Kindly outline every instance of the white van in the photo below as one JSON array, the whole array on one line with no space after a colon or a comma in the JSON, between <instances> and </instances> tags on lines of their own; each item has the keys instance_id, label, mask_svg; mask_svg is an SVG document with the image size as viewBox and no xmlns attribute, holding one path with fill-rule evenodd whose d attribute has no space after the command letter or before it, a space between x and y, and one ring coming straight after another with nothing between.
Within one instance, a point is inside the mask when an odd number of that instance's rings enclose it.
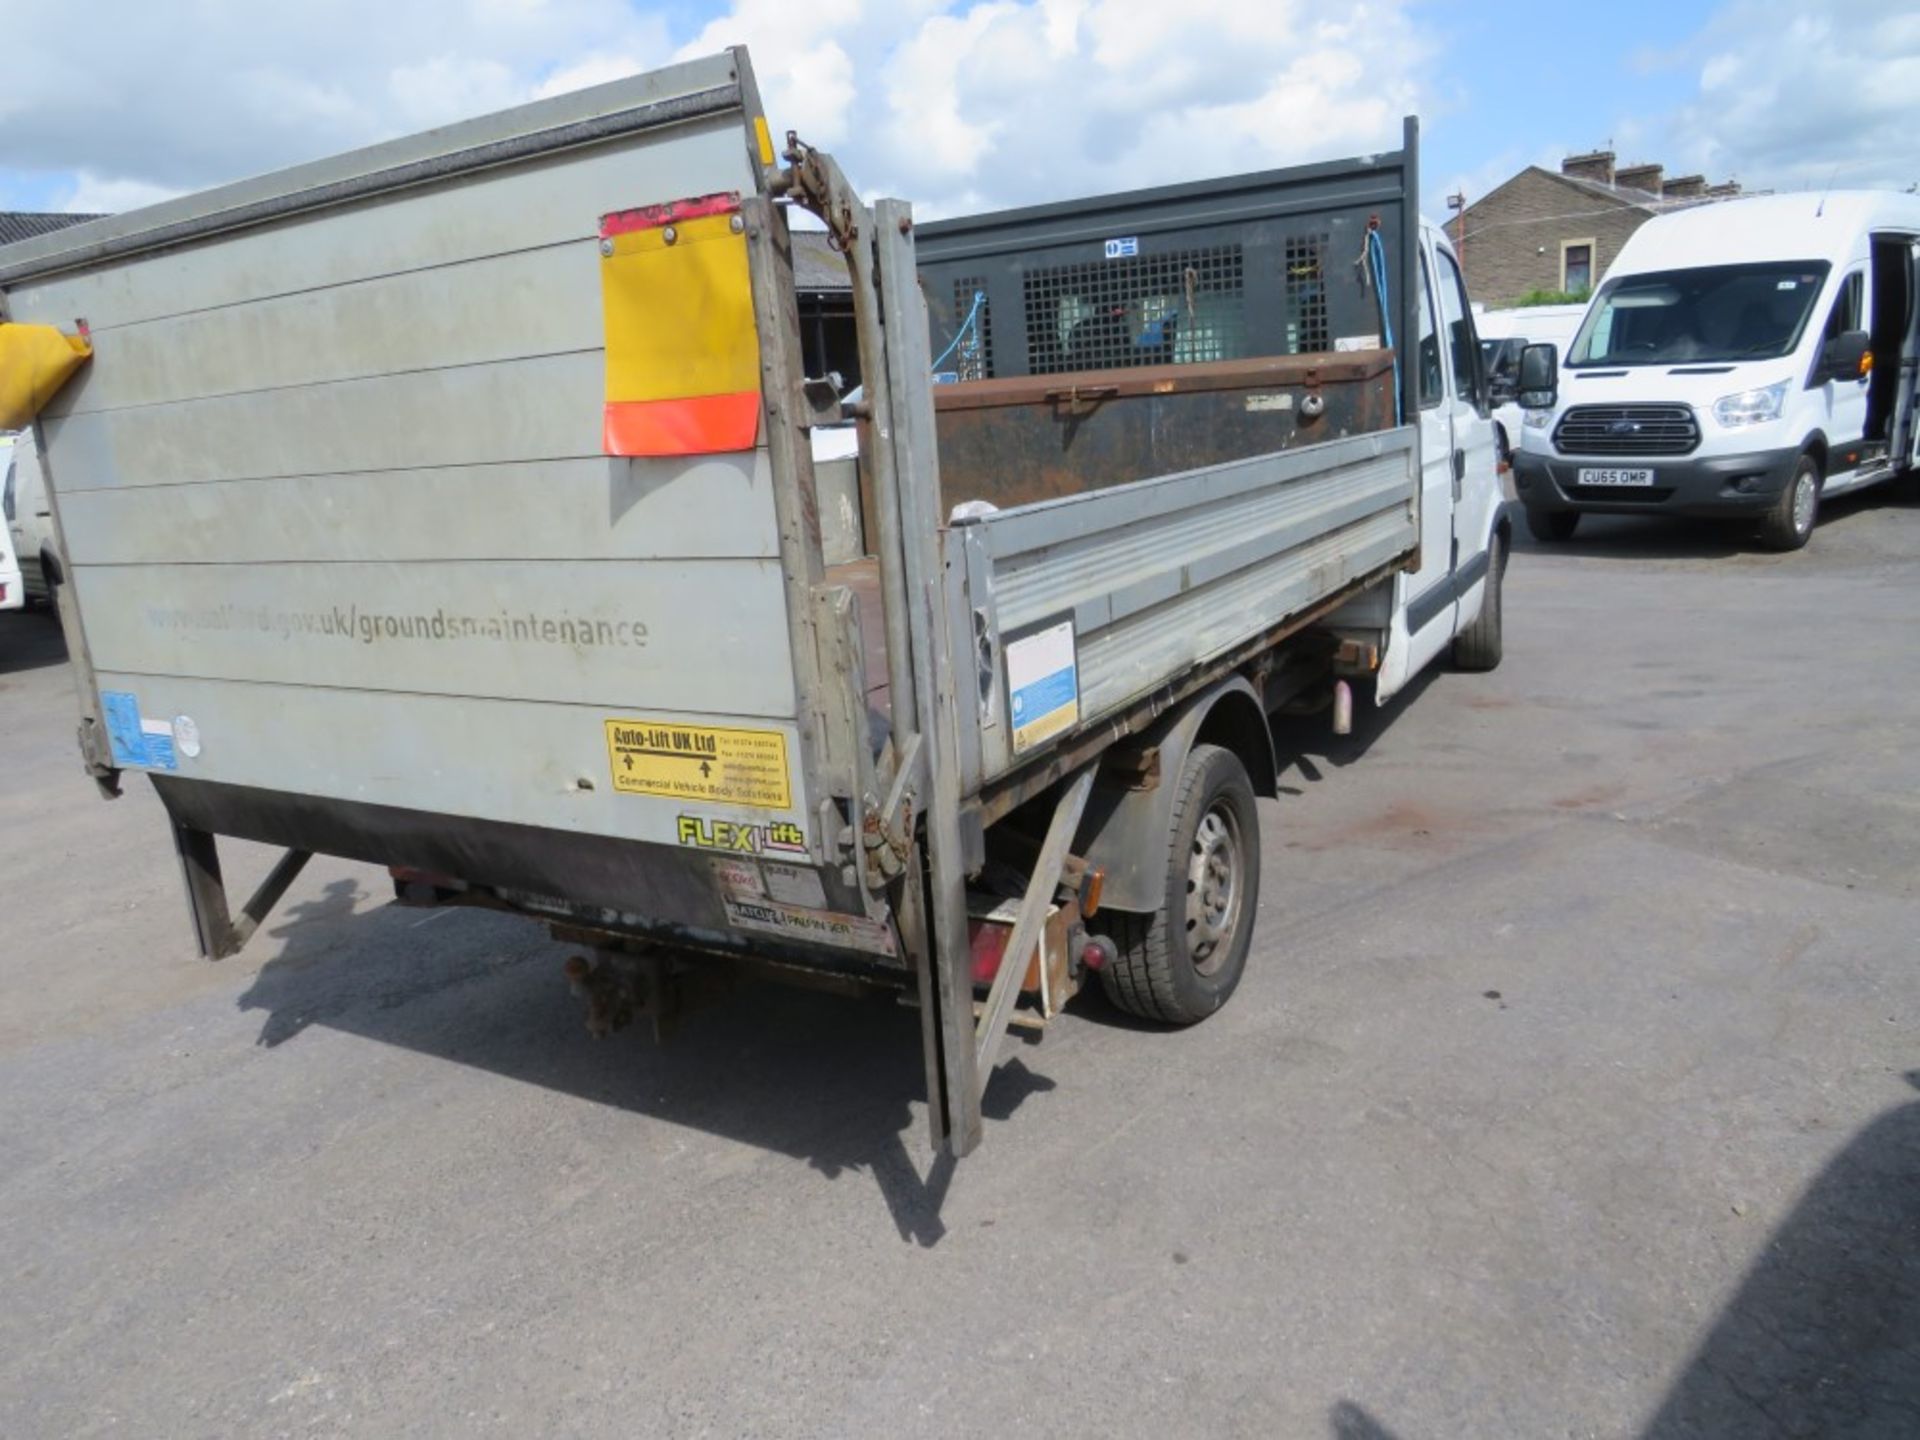
<instances>
[{"instance_id":1,"label":"white van","mask_svg":"<svg viewBox=\"0 0 1920 1440\"><path fill-rule=\"evenodd\" d=\"M25 593L20 570L7 527L0 525L0 611L22 608L25 602ZM17 451L13 436L0 434L0 485L6 486L6 493L11 494L14 478L14 468Z\"/></svg>"},{"instance_id":2,"label":"white van","mask_svg":"<svg viewBox=\"0 0 1920 1440\"><path fill-rule=\"evenodd\" d=\"M1550 344L1562 355L1575 334L1586 309L1585 302L1520 308L1474 309L1474 318L1490 389L1496 449L1503 472L1508 466L1521 434L1522 414L1517 398L1517 372L1519 355L1527 344Z\"/></svg>"},{"instance_id":3,"label":"white van","mask_svg":"<svg viewBox=\"0 0 1920 1440\"><path fill-rule=\"evenodd\" d=\"M51 603L51 586L58 574L51 509L32 429L0 438L0 446L11 446L0 452L0 510L21 575L20 582L28 602L39 605Z\"/></svg>"},{"instance_id":4,"label":"white van","mask_svg":"<svg viewBox=\"0 0 1920 1440\"><path fill-rule=\"evenodd\" d=\"M1755 197L1705 205L1653 218L1633 234L1609 270L1557 372L1553 353L1530 347L1522 362L1523 437L1513 460L1515 486L1534 536L1564 541L1585 512L1751 517L1769 544L1787 550L1806 544L1822 498L1885 480L1914 466L1920 433L1913 416L1920 328L1920 197L1877 191Z\"/></svg>"}]
</instances>

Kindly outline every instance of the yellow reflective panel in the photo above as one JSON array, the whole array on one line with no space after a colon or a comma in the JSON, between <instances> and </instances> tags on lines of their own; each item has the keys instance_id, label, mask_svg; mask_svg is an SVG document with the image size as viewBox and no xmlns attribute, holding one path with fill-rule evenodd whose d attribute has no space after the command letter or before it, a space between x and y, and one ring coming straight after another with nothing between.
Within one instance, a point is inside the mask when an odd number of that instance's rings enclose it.
<instances>
[{"instance_id":1,"label":"yellow reflective panel","mask_svg":"<svg viewBox=\"0 0 1920 1440\"><path fill-rule=\"evenodd\" d=\"M737 209L712 213L720 196L704 200L607 216L602 220L602 284L606 377L606 451L616 454L684 454L751 448L758 436L759 354L744 232Z\"/></svg>"}]
</instances>

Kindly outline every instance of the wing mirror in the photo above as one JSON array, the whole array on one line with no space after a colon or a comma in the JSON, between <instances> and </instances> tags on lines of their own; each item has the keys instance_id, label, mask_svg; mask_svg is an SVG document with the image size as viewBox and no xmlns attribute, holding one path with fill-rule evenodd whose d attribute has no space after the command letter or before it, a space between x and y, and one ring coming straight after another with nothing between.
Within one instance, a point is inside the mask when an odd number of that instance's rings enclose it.
<instances>
[{"instance_id":1,"label":"wing mirror","mask_svg":"<svg viewBox=\"0 0 1920 1440\"><path fill-rule=\"evenodd\" d=\"M1821 360L1822 379L1853 380L1864 378L1871 366L1868 332L1859 330L1845 331L1823 345Z\"/></svg>"},{"instance_id":2,"label":"wing mirror","mask_svg":"<svg viewBox=\"0 0 1920 1440\"><path fill-rule=\"evenodd\" d=\"M1530 409L1550 409L1557 403L1557 352L1552 344L1539 343L1527 345L1520 356L1517 389L1520 406Z\"/></svg>"}]
</instances>

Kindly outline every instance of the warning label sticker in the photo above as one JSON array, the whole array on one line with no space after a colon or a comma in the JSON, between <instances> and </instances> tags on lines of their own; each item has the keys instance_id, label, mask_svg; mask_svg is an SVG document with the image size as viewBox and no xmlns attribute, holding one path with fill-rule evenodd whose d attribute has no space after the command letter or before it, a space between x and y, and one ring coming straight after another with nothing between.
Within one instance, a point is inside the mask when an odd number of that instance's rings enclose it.
<instances>
[{"instance_id":1,"label":"warning label sticker","mask_svg":"<svg viewBox=\"0 0 1920 1440\"><path fill-rule=\"evenodd\" d=\"M611 775L616 792L786 810L791 804L786 737L782 732L708 727L645 719L617 719L605 721Z\"/></svg>"},{"instance_id":2,"label":"warning label sticker","mask_svg":"<svg viewBox=\"0 0 1920 1440\"><path fill-rule=\"evenodd\" d=\"M842 946L891 957L897 955L890 927L872 919L772 901L750 901L727 896L722 898L730 927L772 935L783 939L830 946Z\"/></svg>"}]
</instances>

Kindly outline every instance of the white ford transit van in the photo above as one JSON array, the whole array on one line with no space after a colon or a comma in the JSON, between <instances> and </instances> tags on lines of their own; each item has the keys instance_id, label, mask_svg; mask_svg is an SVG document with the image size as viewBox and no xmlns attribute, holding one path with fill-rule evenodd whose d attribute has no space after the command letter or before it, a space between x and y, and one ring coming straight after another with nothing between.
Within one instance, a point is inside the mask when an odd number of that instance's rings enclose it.
<instances>
[{"instance_id":1,"label":"white ford transit van","mask_svg":"<svg viewBox=\"0 0 1920 1440\"><path fill-rule=\"evenodd\" d=\"M1920 437L1914 413L1920 349L1920 196L1873 191L1755 197L1703 205L1653 218L1632 235L1600 285L1563 360L1531 347L1522 360L1523 424L1513 463L1515 487L1535 537L1564 541L1585 512L1746 516L1758 522L1763 540L1785 550L1806 544L1823 497L1885 480L1914 466Z\"/></svg>"}]
</instances>

